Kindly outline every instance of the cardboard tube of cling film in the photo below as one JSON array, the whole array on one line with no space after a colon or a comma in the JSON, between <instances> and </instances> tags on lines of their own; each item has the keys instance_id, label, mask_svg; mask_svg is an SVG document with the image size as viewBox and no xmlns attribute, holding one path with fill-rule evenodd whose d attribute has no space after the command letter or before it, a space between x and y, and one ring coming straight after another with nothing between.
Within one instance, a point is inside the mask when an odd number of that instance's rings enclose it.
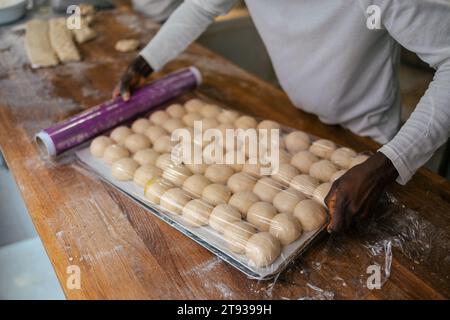
<instances>
[{"instance_id":1,"label":"cardboard tube of cling film","mask_svg":"<svg viewBox=\"0 0 450 320\"><path fill-rule=\"evenodd\" d=\"M170 74L151 83L137 90L127 102L123 101L121 97L109 101L89 109L77 115L43 130L38 133L35 138L38 146L51 157L55 157L68 150L75 147L92 138L116 126L117 125L168 101L190 90L194 89L201 84L201 75L199 70L193 66Z\"/></svg>"}]
</instances>

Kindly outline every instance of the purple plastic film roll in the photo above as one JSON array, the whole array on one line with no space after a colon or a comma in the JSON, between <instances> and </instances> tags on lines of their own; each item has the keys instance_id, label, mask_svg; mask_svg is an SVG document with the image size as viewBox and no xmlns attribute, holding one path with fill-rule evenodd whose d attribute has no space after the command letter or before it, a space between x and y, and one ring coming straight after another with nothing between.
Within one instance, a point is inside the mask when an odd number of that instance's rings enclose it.
<instances>
[{"instance_id":1,"label":"purple plastic film roll","mask_svg":"<svg viewBox=\"0 0 450 320\"><path fill-rule=\"evenodd\" d=\"M117 125L168 101L176 97L189 90L195 89L201 82L201 76L199 70L193 66L170 74L147 85L139 89L131 96L130 100L126 102L120 97L89 109L69 119L56 124L39 132L36 136L36 140L39 146L43 148L51 156L56 156L112 128Z\"/></svg>"}]
</instances>

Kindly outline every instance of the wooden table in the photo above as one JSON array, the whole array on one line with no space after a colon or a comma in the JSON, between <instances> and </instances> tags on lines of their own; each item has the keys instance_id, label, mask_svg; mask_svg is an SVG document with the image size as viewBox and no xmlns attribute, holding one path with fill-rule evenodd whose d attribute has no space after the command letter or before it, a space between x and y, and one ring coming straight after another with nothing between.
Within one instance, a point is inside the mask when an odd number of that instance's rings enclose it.
<instances>
[{"instance_id":1,"label":"wooden table","mask_svg":"<svg viewBox=\"0 0 450 320\"><path fill-rule=\"evenodd\" d=\"M33 141L34 134L41 129L109 98L113 87L123 69L135 54L118 54L113 48L116 41L125 37L138 37L145 43L156 33L158 26L134 14L123 12L100 13L95 27L100 35L97 39L80 47L85 61L41 70L30 70L23 47L23 32L0 29L0 142L3 153L67 297L71 299L142 298L256 299L301 298L426 299L450 298L449 269L450 183L428 171L422 169L406 187L394 186L390 192L390 202L368 226L336 239L325 236L275 280L267 281L252 280L144 210L115 189L79 171L67 161L55 165L43 159ZM376 150L377 144L369 139L358 137L339 127L322 125L315 117L294 108L283 92L247 73L215 54L194 44L187 51L164 69L163 74L184 66L197 65L204 75L204 83L195 94L209 97L234 108L259 116L276 120L285 125L301 129L360 151ZM379 290L366 289L366 268L372 264L380 264L384 286ZM69 265L78 265L81 272L81 290L71 289L66 286ZM387 282L383 270L391 270Z\"/></svg>"}]
</instances>

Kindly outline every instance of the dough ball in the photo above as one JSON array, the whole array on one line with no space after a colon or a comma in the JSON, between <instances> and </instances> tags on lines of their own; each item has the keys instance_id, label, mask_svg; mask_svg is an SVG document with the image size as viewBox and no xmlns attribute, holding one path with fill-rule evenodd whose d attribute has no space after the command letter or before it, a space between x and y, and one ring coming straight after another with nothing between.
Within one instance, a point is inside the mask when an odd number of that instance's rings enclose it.
<instances>
[{"instance_id":1,"label":"dough ball","mask_svg":"<svg viewBox=\"0 0 450 320\"><path fill-rule=\"evenodd\" d=\"M204 164L199 164L187 163L186 166L192 173L197 174L203 174L205 173L207 168L208 168L208 165Z\"/></svg>"},{"instance_id":2,"label":"dough ball","mask_svg":"<svg viewBox=\"0 0 450 320\"><path fill-rule=\"evenodd\" d=\"M184 107L180 104L173 104L169 106L168 106L165 111L172 117L175 118L181 118L187 113Z\"/></svg>"},{"instance_id":3,"label":"dough ball","mask_svg":"<svg viewBox=\"0 0 450 320\"><path fill-rule=\"evenodd\" d=\"M217 119L220 123L225 124L231 124L233 123L239 118L240 114L240 113L234 110L232 110L226 109L228 110L223 110L217 117Z\"/></svg>"},{"instance_id":4,"label":"dough ball","mask_svg":"<svg viewBox=\"0 0 450 320\"><path fill-rule=\"evenodd\" d=\"M243 116L242 116L237 119L236 120L234 124L236 128L241 129L243 129L256 128L257 124L257 123L256 119L250 116L245 115Z\"/></svg>"},{"instance_id":5,"label":"dough ball","mask_svg":"<svg viewBox=\"0 0 450 320\"><path fill-rule=\"evenodd\" d=\"M349 148L342 147L337 149L332 153L331 158L330 158L333 163L342 168L348 168L353 157L356 156L356 152L353 150Z\"/></svg>"},{"instance_id":6,"label":"dough ball","mask_svg":"<svg viewBox=\"0 0 450 320\"><path fill-rule=\"evenodd\" d=\"M201 121L203 118L201 114L199 113L194 112L190 112L183 116L182 119L183 123L187 126L193 127L195 121Z\"/></svg>"},{"instance_id":7,"label":"dough ball","mask_svg":"<svg viewBox=\"0 0 450 320\"><path fill-rule=\"evenodd\" d=\"M347 170L340 170L338 171L337 171L333 174L332 174L330 178L330 182L333 182L340 178L341 176L347 172Z\"/></svg>"},{"instance_id":8,"label":"dough ball","mask_svg":"<svg viewBox=\"0 0 450 320\"><path fill-rule=\"evenodd\" d=\"M115 144L113 144L106 148L103 155L103 159L106 163L110 165L119 159L129 157L130 153L129 152L125 147Z\"/></svg>"},{"instance_id":9,"label":"dough ball","mask_svg":"<svg viewBox=\"0 0 450 320\"><path fill-rule=\"evenodd\" d=\"M261 165L259 164L255 164L245 163L242 168L242 172L244 172L252 176L257 177L261 177Z\"/></svg>"},{"instance_id":10,"label":"dough ball","mask_svg":"<svg viewBox=\"0 0 450 320\"><path fill-rule=\"evenodd\" d=\"M201 115L205 118L217 118L222 111L222 110L219 106L212 104L205 104L201 109L200 111Z\"/></svg>"},{"instance_id":11,"label":"dough ball","mask_svg":"<svg viewBox=\"0 0 450 320\"><path fill-rule=\"evenodd\" d=\"M241 216L238 210L228 204L219 204L213 209L211 214L209 218L209 224L212 228L220 233L223 233L225 228L231 224L235 222L241 221Z\"/></svg>"},{"instance_id":12,"label":"dough ball","mask_svg":"<svg viewBox=\"0 0 450 320\"><path fill-rule=\"evenodd\" d=\"M243 191L252 191L256 183L256 179L248 174L241 172L233 174L227 181L227 186L230 188L233 193L237 193Z\"/></svg>"},{"instance_id":13,"label":"dough ball","mask_svg":"<svg viewBox=\"0 0 450 320\"><path fill-rule=\"evenodd\" d=\"M131 52L137 50L140 44L139 40L135 39L124 39L117 41L115 45L115 50L121 52Z\"/></svg>"},{"instance_id":14,"label":"dough ball","mask_svg":"<svg viewBox=\"0 0 450 320\"><path fill-rule=\"evenodd\" d=\"M284 246L288 245L299 238L302 232L301 224L293 215L286 213L281 213L272 218L270 226L269 233L278 239Z\"/></svg>"},{"instance_id":15,"label":"dough ball","mask_svg":"<svg viewBox=\"0 0 450 320\"><path fill-rule=\"evenodd\" d=\"M221 164L213 164L207 168L205 173L205 177L212 181L214 183L222 184L226 184L228 180L234 173L234 171L230 166Z\"/></svg>"},{"instance_id":16,"label":"dough ball","mask_svg":"<svg viewBox=\"0 0 450 320\"><path fill-rule=\"evenodd\" d=\"M275 129L281 129L281 127L279 123L272 120L263 120L257 125L257 129L270 129L268 130Z\"/></svg>"},{"instance_id":17,"label":"dough ball","mask_svg":"<svg viewBox=\"0 0 450 320\"><path fill-rule=\"evenodd\" d=\"M233 195L229 200L228 204L232 205L234 207L240 212L243 217L246 217L247 213L249 209L252 205L261 200L251 191L243 191L233 194Z\"/></svg>"},{"instance_id":18,"label":"dough ball","mask_svg":"<svg viewBox=\"0 0 450 320\"><path fill-rule=\"evenodd\" d=\"M207 186L211 184L210 180L204 176L200 174L194 174L186 179L183 184L183 189L189 193L197 197L201 196L203 191Z\"/></svg>"},{"instance_id":19,"label":"dough ball","mask_svg":"<svg viewBox=\"0 0 450 320\"><path fill-rule=\"evenodd\" d=\"M166 135L162 136L160 136L154 143L153 148L156 152L161 153L170 153L175 143L176 142L172 141L170 137Z\"/></svg>"},{"instance_id":20,"label":"dough ball","mask_svg":"<svg viewBox=\"0 0 450 320\"><path fill-rule=\"evenodd\" d=\"M199 99L191 99L184 104L185 109L189 112L200 112L200 111L205 104L206 103Z\"/></svg>"},{"instance_id":21,"label":"dough ball","mask_svg":"<svg viewBox=\"0 0 450 320\"><path fill-rule=\"evenodd\" d=\"M171 154L169 153L164 153L159 156L158 157L156 161L156 167L157 167L164 171L171 166L174 165L174 164L171 158Z\"/></svg>"},{"instance_id":22,"label":"dough ball","mask_svg":"<svg viewBox=\"0 0 450 320\"><path fill-rule=\"evenodd\" d=\"M207 118L202 120L202 130L203 132L209 129L217 128L219 125L218 121L214 118Z\"/></svg>"},{"instance_id":23,"label":"dough ball","mask_svg":"<svg viewBox=\"0 0 450 320\"><path fill-rule=\"evenodd\" d=\"M187 168L182 164L177 164L179 165L172 165L167 167L163 172L163 178L167 180L176 186L181 187L185 181L191 174L190 170Z\"/></svg>"},{"instance_id":24,"label":"dough ball","mask_svg":"<svg viewBox=\"0 0 450 320\"><path fill-rule=\"evenodd\" d=\"M257 181L253 189L253 191L261 200L272 203L273 199L279 191L283 190L283 186L278 182L271 178L265 177L263 177Z\"/></svg>"},{"instance_id":25,"label":"dough ball","mask_svg":"<svg viewBox=\"0 0 450 320\"><path fill-rule=\"evenodd\" d=\"M134 173L140 165L137 162L132 159L127 157L128 158L122 158L116 161L112 164L111 171L112 176L115 180L124 181L132 180L133 178Z\"/></svg>"},{"instance_id":26,"label":"dough ball","mask_svg":"<svg viewBox=\"0 0 450 320\"><path fill-rule=\"evenodd\" d=\"M308 174L310 169L311 165L316 162L319 161L319 158L310 152L308 151L300 151L293 156L291 160L291 164L302 172Z\"/></svg>"},{"instance_id":27,"label":"dough ball","mask_svg":"<svg viewBox=\"0 0 450 320\"><path fill-rule=\"evenodd\" d=\"M160 206L165 210L173 214L181 214L184 207L191 199L183 189L177 188L171 188L162 195L160 199Z\"/></svg>"},{"instance_id":28,"label":"dough ball","mask_svg":"<svg viewBox=\"0 0 450 320\"><path fill-rule=\"evenodd\" d=\"M202 198L204 199L213 205L223 204L228 203L229 200L231 196L231 190L227 187L221 184L211 184L207 186L203 190L202 194Z\"/></svg>"},{"instance_id":29,"label":"dough ball","mask_svg":"<svg viewBox=\"0 0 450 320\"><path fill-rule=\"evenodd\" d=\"M313 200L308 199L300 202L297 205L294 211L294 215L300 222L303 230L307 232L310 231L315 230L322 226L326 223L327 219L327 215L324 207L319 204Z\"/></svg>"},{"instance_id":30,"label":"dough ball","mask_svg":"<svg viewBox=\"0 0 450 320\"><path fill-rule=\"evenodd\" d=\"M311 165L309 175L321 181L329 181L331 177L335 172L339 170L331 161L327 160L321 160Z\"/></svg>"},{"instance_id":31,"label":"dough ball","mask_svg":"<svg viewBox=\"0 0 450 320\"><path fill-rule=\"evenodd\" d=\"M245 254L245 249L248 239L256 233L256 229L247 222L243 221L238 221L240 222L235 222L226 226L224 230L223 238L228 249L236 253L241 254Z\"/></svg>"},{"instance_id":32,"label":"dough ball","mask_svg":"<svg viewBox=\"0 0 450 320\"><path fill-rule=\"evenodd\" d=\"M163 128L170 133L177 129L182 128L185 126L183 121L181 119L177 118L171 118L167 120L162 124L162 126Z\"/></svg>"},{"instance_id":33,"label":"dough ball","mask_svg":"<svg viewBox=\"0 0 450 320\"><path fill-rule=\"evenodd\" d=\"M319 184L318 180L308 175L301 174L293 178L290 183L290 187L296 190L309 197L313 196L312 195L312 194Z\"/></svg>"},{"instance_id":34,"label":"dough ball","mask_svg":"<svg viewBox=\"0 0 450 320\"><path fill-rule=\"evenodd\" d=\"M138 168L134 173L133 182L139 186L144 188L149 181L154 180L155 180L161 176L162 172L162 170L152 165L146 164L148 165L143 165Z\"/></svg>"},{"instance_id":35,"label":"dough ball","mask_svg":"<svg viewBox=\"0 0 450 320\"><path fill-rule=\"evenodd\" d=\"M118 144L124 144L126 138L134 133L133 132L130 128L129 128L125 126L120 126L111 131L110 138L116 142Z\"/></svg>"},{"instance_id":36,"label":"dough ball","mask_svg":"<svg viewBox=\"0 0 450 320\"><path fill-rule=\"evenodd\" d=\"M282 164L290 164L291 160L291 155L286 151L282 149L280 149L279 152L279 163Z\"/></svg>"},{"instance_id":37,"label":"dough ball","mask_svg":"<svg viewBox=\"0 0 450 320\"><path fill-rule=\"evenodd\" d=\"M170 119L170 115L165 111L163 110L159 110L154 112L150 115L149 119L152 123L156 125L161 126L168 120Z\"/></svg>"},{"instance_id":38,"label":"dough ball","mask_svg":"<svg viewBox=\"0 0 450 320\"><path fill-rule=\"evenodd\" d=\"M327 207L324 200L325 200L325 198L328 194L331 188L332 184L328 182L327 182L320 185L315 189L313 193L312 198L325 207Z\"/></svg>"},{"instance_id":39,"label":"dough ball","mask_svg":"<svg viewBox=\"0 0 450 320\"><path fill-rule=\"evenodd\" d=\"M167 133L162 127L155 125L150 125L145 131L144 133L150 140L153 144L157 141L158 138L167 134Z\"/></svg>"},{"instance_id":40,"label":"dough ball","mask_svg":"<svg viewBox=\"0 0 450 320\"><path fill-rule=\"evenodd\" d=\"M144 197L148 200L153 204L159 204L161 196L167 191L173 187L174 186L169 183L161 179L158 179L154 181L149 181L145 187L144 192Z\"/></svg>"},{"instance_id":41,"label":"dough ball","mask_svg":"<svg viewBox=\"0 0 450 320\"><path fill-rule=\"evenodd\" d=\"M284 186L288 186L291 180L296 176L300 174L299 170L293 166L289 164L283 163L284 164L280 164L277 172L271 176L274 180L284 185Z\"/></svg>"},{"instance_id":42,"label":"dough ball","mask_svg":"<svg viewBox=\"0 0 450 320\"><path fill-rule=\"evenodd\" d=\"M246 246L246 255L250 262L252 264L258 267L265 267L273 263L277 259L281 252L281 245L278 239L277 239L268 232L261 232L255 234L248 239Z\"/></svg>"},{"instance_id":43,"label":"dough ball","mask_svg":"<svg viewBox=\"0 0 450 320\"><path fill-rule=\"evenodd\" d=\"M160 155L160 154L153 150L153 149L148 148L146 149L142 149L138 151L133 155L133 159L136 161L141 165L146 165L150 164L151 165L155 165L157 160Z\"/></svg>"},{"instance_id":44,"label":"dough ball","mask_svg":"<svg viewBox=\"0 0 450 320\"><path fill-rule=\"evenodd\" d=\"M365 162L367 159L368 161L369 156L365 155L358 155L354 157L350 160L348 167L349 169L354 167Z\"/></svg>"},{"instance_id":45,"label":"dough ball","mask_svg":"<svg viewBox=\"0 0 450 320\"><path fill-rule=\"evenodd\" d=\"M259 201L253 204L249 209L247 213L246 220L257 228L261 231L268 231L269 229L272 218L277 214L277 210L268 202Z\"/></svg>"},{"instance_id":46,"label":"dough ball","mask_svg":"<svg viewBox=\"0 0 450 320\"><path fill-rule=\"evenodd\" d=\"M319 157L326 159L330 159L330 158L332 154L335 150L336 149L336 145L332 141L324 139L319 139L313 143L309 149L310 152Z\"/></svg>"},{"instance_id":47,"label":"dough ball","mask_svg":"<svg viewBox=\"0 0 450 320\"><path fill-rule=\"evenodd\" d=\"M223 135L224 141L226 137L226 130L229 129L236 129L233 123L220 123L217 128L219 130L220 130ZM235 135L233 131L233 136Z\"/></svg>"},{"instance_id":48,"label":"dough ball","mask_svg":"<svg viewBox=\"0 0 450 320\"><path fill-rule=\"evenodd\" d=\"M140 150L148 148L151 146L151 142L145 135L136 133L129 136L125 139L125 146L131 153L135 153Z\"/></svg>"},{"instance_id":49,"label":"dough ball","mask_svg":"<svg viewBox=\"0 0 450 320\"><path fill-rule=\"evenodd\" d=\"M263 155L264 163L273 163L277 162L280 164L290 164L291 160L291 158L290 154L286 151L282 149L278 149L278 159L276 156L273 152L269 150Z\"/></svg>"},{"instance_id":50,"label":"dough ball","mask_svg":"<svg viewBox=\"0 0 450 320\"><path fill-rule=\"evenodd\" d=\"M134 133L144 134L146 130L151 124L151 123L148 119L144 118L141 118L134 121L131 127L132 131L136 132Z\"/></svg>"},{"instance_id":51,"label":"dough ball","mask_svg":"<svg viewBox=\"0 0 450 320\"><path fill-rule=\"evenodd\" d=\"M209 218L214 207L201 199L195 199L188 202L184 207L182 211L182 216L187 225L194 227L198 227L207 225L209 221Z\"/></svg>"},{"instance_id":52,"label":"dough ball","mask_svg":"<svg viewBox=\"0 0 450 320\"><path fill-rule=\"evenodd\" d=\"M288 188L290 189L283 190L281 191L274 197L273 202L274 207L280 212L291 213L291 215L294 211L296 205L302 200L306 199L306 198L303 194L292 188Z\"/></svg>"},{"instance_id":53,"label":"dough ball","mask_svg":"<svg viewBox=\"0 0 450 320\"><path fill-rule=\"evenodd\" d=\"M94 157L98 157L99 158L103 157L106 148L114 144L114 142L111 138L104 136L99 136L92 140L92 141L90 145L90 152Z\"/></svg>"},{"instance_id":54,"label":"dough ball","mask_svg":"<svg viewBox=\"0 0 450 320\"><path fill-rule=\"evenodd\" d=\"M291 154L295 154L301 151L308 150L308 149L310 145L310 137L305 133L301 131L295 131L290 133L285 137L284 141L287 149Z\"/></svg>"}]
</instances>

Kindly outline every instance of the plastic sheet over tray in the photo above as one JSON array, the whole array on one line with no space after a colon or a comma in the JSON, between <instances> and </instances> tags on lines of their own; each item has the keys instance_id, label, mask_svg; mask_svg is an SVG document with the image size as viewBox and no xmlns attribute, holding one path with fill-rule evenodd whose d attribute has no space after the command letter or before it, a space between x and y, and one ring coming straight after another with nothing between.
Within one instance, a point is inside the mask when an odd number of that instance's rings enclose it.
<instances>
[{"instance_id":1,"label":"plastic sheet over tray","mask_svg":"<svg viewBox=\"0 0 450 320\"><path fill-rule=\"evenodd\" d=\"M108 183L117 188L161 219L168 223L176 229L226 261L250 277L257 279L267 279L273 277L284 269L289 263L293 259L306 249L307 247L324 228L325 226L316 230L303 233L300 238L284 248L281 254L275 262L267 267L250 267L246 258L241 255L235 254L226 248L222 236L209 227L194 228L186 225L180 215L171 214L170 212L165 212L158 206L153 204L145 198L142 192L142 188L137 187L132 181L119 181L114 179L111 174L109 167L105 166L101 160L97 159L90 154L89 147L76 151L76 156L85 168L95 173Z\"/></svg>"},{"instance_id":2,"label":"plastic sheet over tray","mask_svg":"<svg viewBox=\"0 0 450 320\"><path fill-rule=\"evenodd\" d=\"M111 131L110 138L103 137L93 141L91 148L82 149L75 153L84 166L152 211L152 212L250 277L264 280L280 273L297 256L304 251L324 229L327 223L324 199L333 182L348 169L366 160L367 155L358 154L352 149L340 147L330 140L316 138L301 131L282 127L274 121L259 119L211 103L193 99L183 106L176 103L152 112L150 115L133 121L131 128L122 126ZM198 172L190 166L189 160L181 155L182 165L174 164L172 158L175 155L170 136L176 128L187 128L190 136L194 132L194 140L188 140L188 145L200 145L201 156L207 164L212 154L204 153L214 143L199 140L196 120L208 127L228 132L228 129L257 129L254 138L240 138L228 149L221 139L219 145L225 149L224 154L234 149L245 153L245 158L255 157L252 152L257 151L258 164L219 164L212 170L215 162L199 175L208 182L199 196L192 186L188 189L184 182L187 177ZM156 169L154 177L161 177L163 180L137 181L136 174L141 169L147 170L143 164L140 168L136 157L138 151L146 148L149 157L155 161L154 152L161 156L150 166ZM197 198L210 207L207 222L195 227L189 226L189 211L196 211L196 219L203 213L186 207ZM158 181L172 185L164 190L165 206L146 197L147 187ZM101 153L102 148L93 150L105 140L108 145L122 150L121 160L109 160L109 146ZM251 205L244 210L238 202L231 202L242 191L251 190ZM277 162L280 170L270 173L267 160ZM234 235L239 249L234 248L229 238ZM221 190L229 192L226 200L221 198ZM191 111L189 106L199 108L199 111ZM155 132L155 126L166 133ZM214 185L208 196L205 191ZM256 137L256 149L251 144ZM117 145L111 146L110 143L115 142ZM243 196L245 203L249 199Z\"/></svg>"}]
</instances>

